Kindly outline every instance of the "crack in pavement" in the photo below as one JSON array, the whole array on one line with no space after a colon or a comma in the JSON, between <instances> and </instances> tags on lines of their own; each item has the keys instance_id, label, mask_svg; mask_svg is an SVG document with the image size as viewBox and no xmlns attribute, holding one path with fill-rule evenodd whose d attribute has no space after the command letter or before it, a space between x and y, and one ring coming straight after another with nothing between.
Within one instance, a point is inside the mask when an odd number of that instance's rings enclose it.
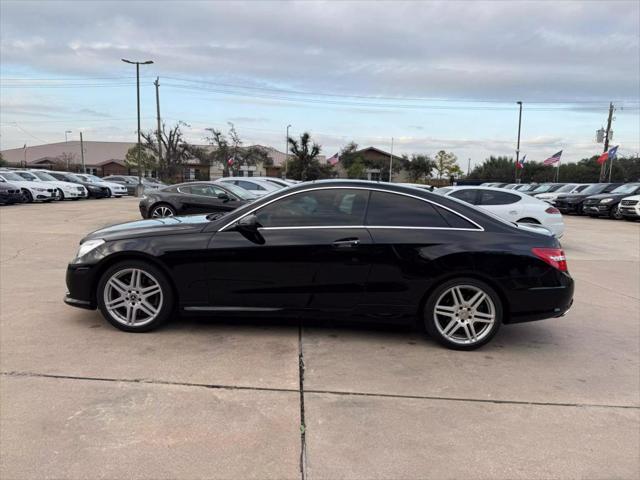
<instances>
[{"instance_id":1,"label":"crack in pavement","mask_svg":"<svg viewBox=\"0 0 640 480\"><path fill-rule=\"evenodd\" d=\"M306 454L306 425L305 418L304 389L304 374L305 370L302 334L302 321L301 319L299 324L298 341L299 375L300 408L300 421L301 441L300 466L301 480L305 480L306 474L307 455Z\"/></svg>"},{"instance_id":2,"label":"crack in pavement","mask_svg":"<svg viewBox=\"0 0 640 480\"><path fill-rule=\"evenodd\" d=\"M596 408L625 409L640 410L640 405L597 404L572 402L547 402L518 400L488 399L465 397L451 397L424 395L390 394L367 392L356 392L316 389L261 387L241 386L170 381L147 379L129 379L106 377L94 377L10 371L8 372L0 372L0 376L13 377L46 378L68 380L76 380L154 385L182 386L226 390L258 391L286 393L310 393L340 396L354 396L396 399L409 399L443 401L468 402L494 404L540 406L563 407ZM301 402L301 415L303 412L303 406Z\"/></svg>"}]
</instances>

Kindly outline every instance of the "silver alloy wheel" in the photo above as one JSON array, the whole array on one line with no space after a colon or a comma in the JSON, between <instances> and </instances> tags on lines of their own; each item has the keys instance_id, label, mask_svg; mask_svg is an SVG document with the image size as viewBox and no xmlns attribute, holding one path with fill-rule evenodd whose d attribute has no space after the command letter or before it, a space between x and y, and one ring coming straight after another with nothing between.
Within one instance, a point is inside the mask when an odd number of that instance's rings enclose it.
<instances>
[{"instance_id":1,"label":"silver alloy wheel","mask_svg":"<svg viewBox=\"0 0 640 480\"><path fill-rule=\"evenodd\" d=\"M105 284L104 293L104 305L109 313L117 322L127 326L140 327L153 321L158 315L163 305L163 293L159 282L149 273L137 268L127 268L114 273Z\"/></svg>"},{"instance_id":2,"label":"silver alloy wheel","mask_svg":"<svg viewBox=\"0 0 640 480\"><path fill-rule=\"evenodd\" d=\"M162 206L155 207L153 210L152 214L152 218L158 218L171 217L174 215L172 210L168 207L164 206L160 205Z\"/></svg>"},{"instance_id":3,"label":"silver alloy wheel","mask_svg":"<svg viewBox=\"0 0 640 480\"><path fill-rule=\"evenodd\" d=\"M489 334L496 321L496 309L491 297L479 287L471 285L456 285L443 292L436 302L434 309L434 322L438 332L451 342L462 345L471 345L480 341Z\"/></svg>"}]
</instances>

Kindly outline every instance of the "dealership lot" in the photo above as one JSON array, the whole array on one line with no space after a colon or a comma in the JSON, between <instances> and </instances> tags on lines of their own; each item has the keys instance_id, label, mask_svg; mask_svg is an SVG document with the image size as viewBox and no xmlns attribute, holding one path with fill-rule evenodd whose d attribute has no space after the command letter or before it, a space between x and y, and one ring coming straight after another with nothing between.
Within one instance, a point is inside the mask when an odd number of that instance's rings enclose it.
<instances>
[{"instance_id":1,"label":"dealership lot","mask_svg":"<svg viewBox=\"0 0 640 480\"><path fill-rule=\"evenodd\" d=\"M4 207L0 210L0 254L1 478L300 478L302 462L306 478L611 478L637 478L640 472L640 223L565 216L567 228L563 243L576 284L575 305L565 318L505 327L491 343L476 352L457 352L441 348L415 331L395 328L338 326L326 323L241 322L180 319L155 332L135 336L115 330L96 312L73 309L63 304L65 268L83 234L105 225L139 218L136 198ZM300 357L305 365L301 396Z\"/></svg>"}]
</instances>

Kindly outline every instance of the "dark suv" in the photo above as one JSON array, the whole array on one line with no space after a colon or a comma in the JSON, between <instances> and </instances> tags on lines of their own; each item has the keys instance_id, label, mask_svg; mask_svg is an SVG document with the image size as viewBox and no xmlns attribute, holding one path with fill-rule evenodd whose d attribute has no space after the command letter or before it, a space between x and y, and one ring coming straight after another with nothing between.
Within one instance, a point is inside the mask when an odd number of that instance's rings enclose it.
<instances>
[{"instance_id":1,"label":"dark suv","mask_svg":"<svg viewBox=\"0 0 640 480\"><path fill-rule=\"evenodd\" d=\"M584 201L583 209L584 213L592 217L607 216L617 219L622 219L623 217L618 208L620 201L626 197L640 193L640 183L627 183L616 188L609 193L604 193L587 197Z\"/></svg>"},{"instance_id":2,"label":"dark suv","mask_svg":"<svg viewBox=\"0 0 640 480\"><path fill-rule=\"evenodd\" d=\"M554 204L563 214L574 214L581 215L583 214L584 200L591 196L611 192L622 185L622 183L600 183L596 184L593 184L581 191L576 193L559 196L556 200Z\"/></svg>"}]
</instances>

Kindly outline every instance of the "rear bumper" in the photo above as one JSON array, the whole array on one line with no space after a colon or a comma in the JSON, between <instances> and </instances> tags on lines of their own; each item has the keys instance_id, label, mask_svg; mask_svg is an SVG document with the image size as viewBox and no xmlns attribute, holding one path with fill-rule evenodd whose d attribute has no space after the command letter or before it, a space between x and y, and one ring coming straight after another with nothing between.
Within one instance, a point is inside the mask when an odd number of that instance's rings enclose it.
<instances>
[{"instance_id":1,"label":"rear bumper","mask_svg":"<svg viewBox=\"0 0 640 480\"><path fill-rule=\"evenodd\" d=\"M572 278L567 274L562 274L561 285L556 287L544 287L532 288L521 291L512 292L508 299L511 306L509 317L504 322L508 324L540 320L544 319L562 317L567 313L573 304L574 282Z\"/></svg>"},{"instance_id":2,"label":"rear bumper","mask_svg":"<svg viewBox=\"0 0 640 480\"><path fill-rule=\"evenodd\" d=\"M24 200L22 193L0 193L0 203L9 204L22 203Z\"/></svg>"}]
</instances>

